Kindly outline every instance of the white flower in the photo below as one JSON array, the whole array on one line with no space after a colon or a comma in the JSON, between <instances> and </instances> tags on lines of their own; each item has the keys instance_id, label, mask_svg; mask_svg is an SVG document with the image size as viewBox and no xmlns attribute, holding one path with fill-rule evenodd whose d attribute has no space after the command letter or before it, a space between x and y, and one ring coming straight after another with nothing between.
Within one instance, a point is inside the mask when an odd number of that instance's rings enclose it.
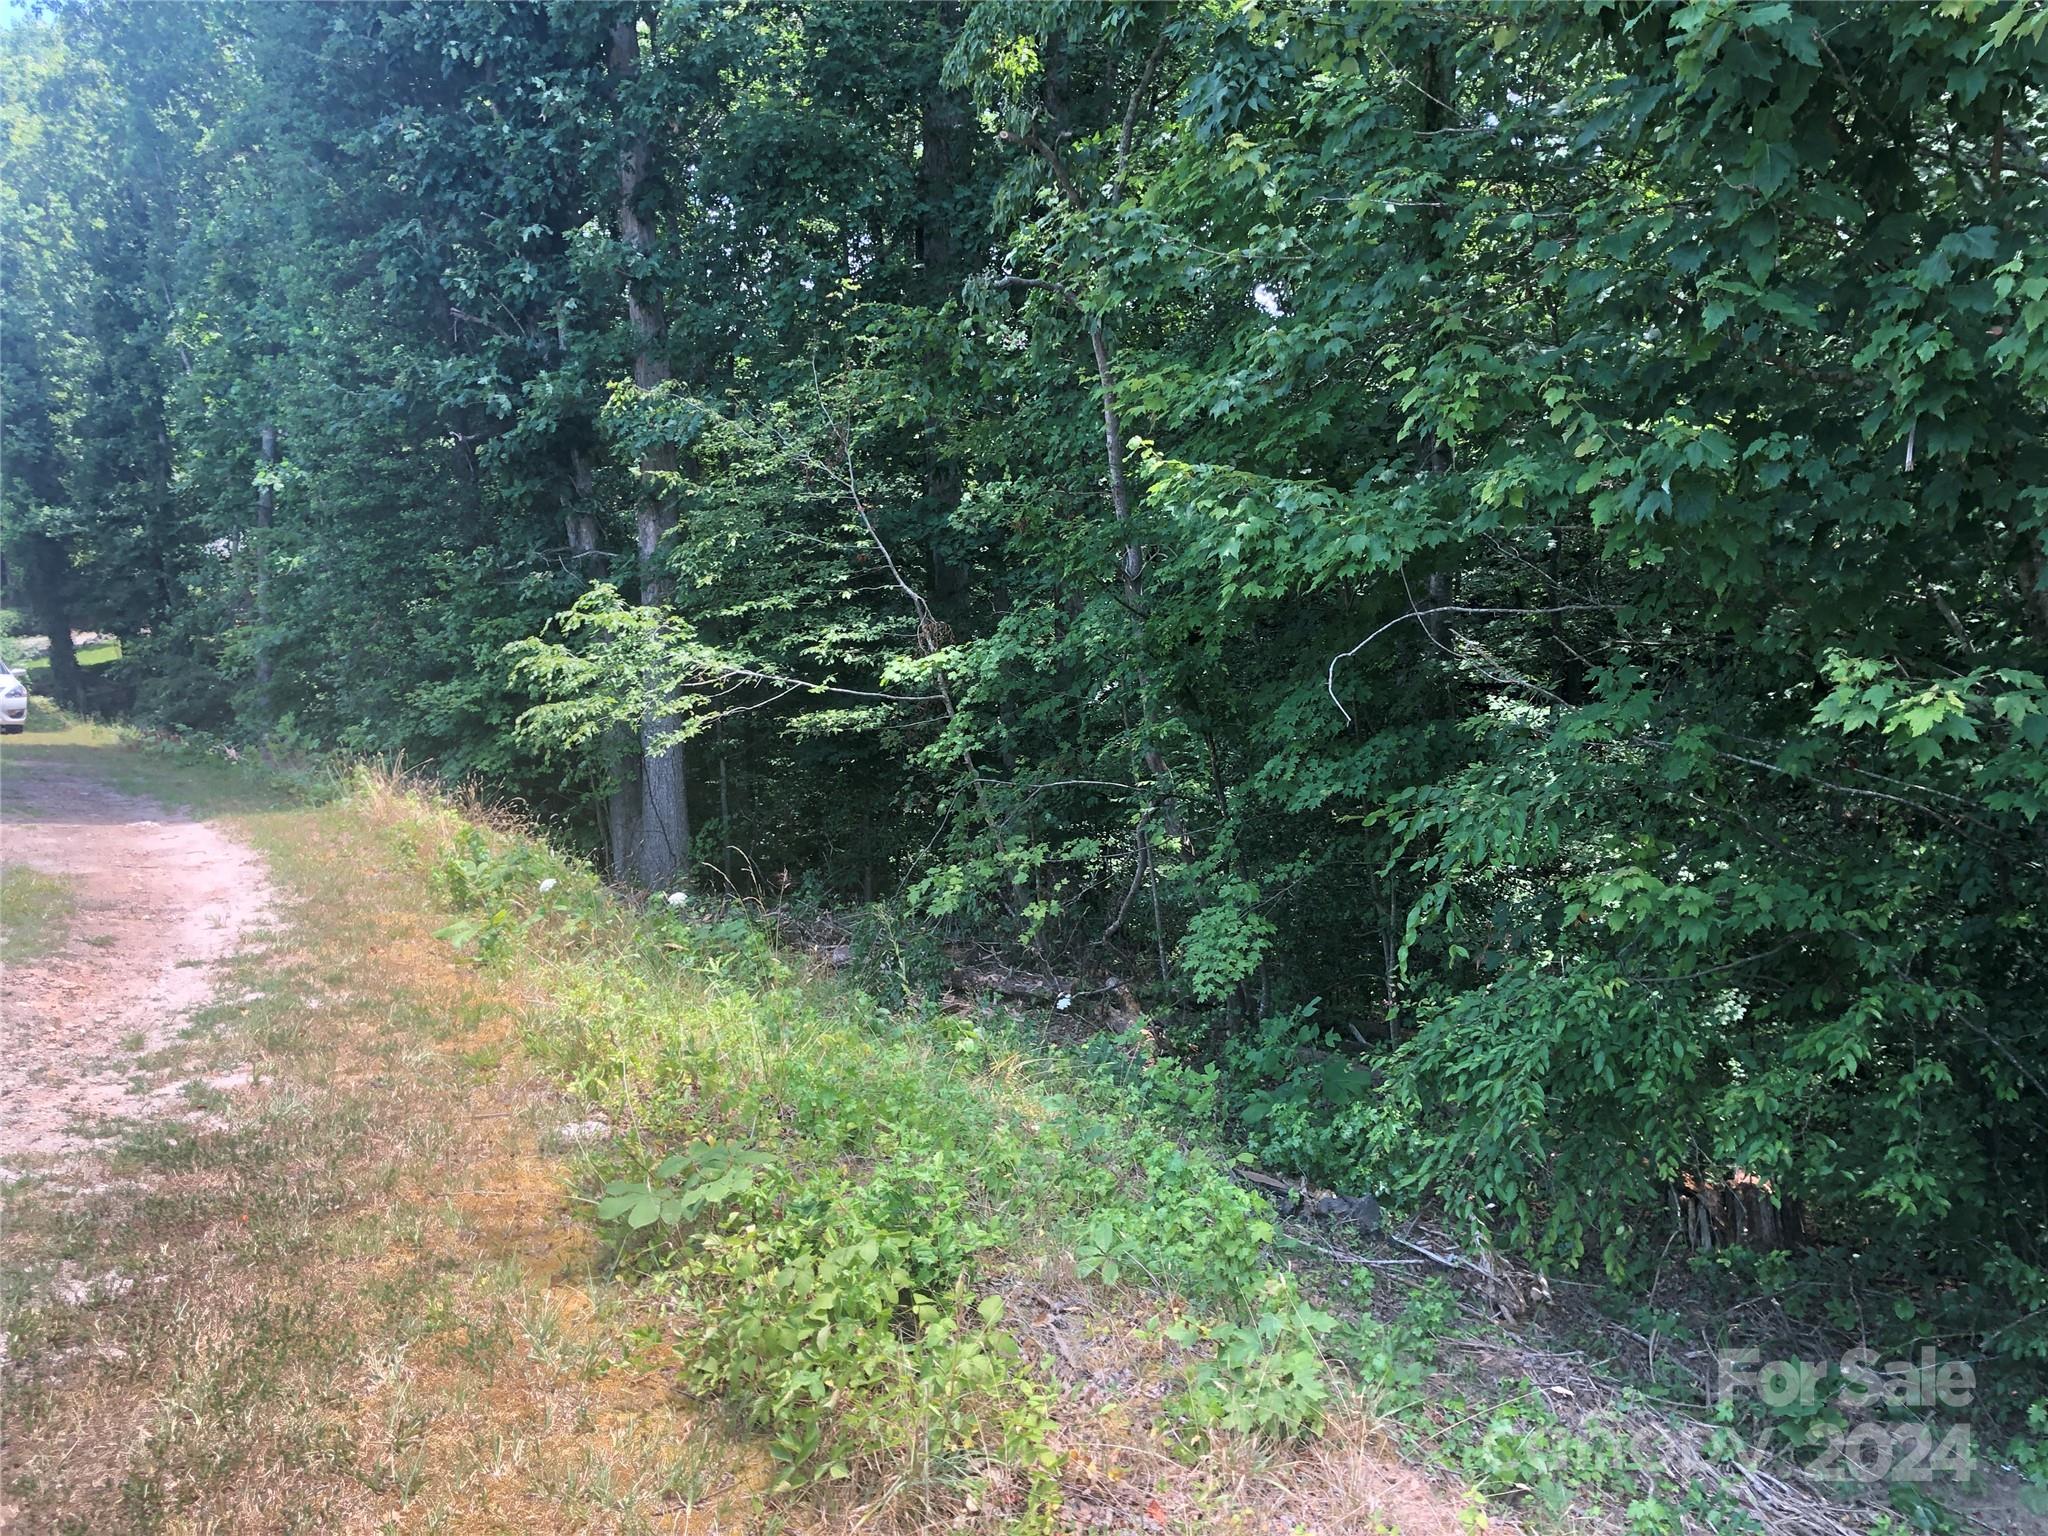
<instances>
[{"instance_id":1,"label":"white flower","mask_svg":"<svg viewBox=\"0 0 2048 1536\"><path fill-rule=\"evenodd\" d=\"M1072 999L1070 995L1062 994L1057 999L1055 1005L1056 1010L1065 1011L1071 1007Z\"/></svg>"},{"instance_id":2,"label":"white flower","mask_svg":"<svg viewBox=\"0 0 2048 1536\"><path fill-rule=\"evenodd\" d=\"M541 894L548 893L556 887L558 882L554 877L544 878L539 884L538 889Z\"/></svg>"},{"instance_id":3,"label":"white flower","mask_svg":"<svg viewBox=\"0 0 2048 1536\"><path fill-rule=\"evenodd\" d=\"M681 891L670 892L666 897L667 904L672 908L679 908L685 905L688 899L687 894Z\"/></svg>"}]
</instances>

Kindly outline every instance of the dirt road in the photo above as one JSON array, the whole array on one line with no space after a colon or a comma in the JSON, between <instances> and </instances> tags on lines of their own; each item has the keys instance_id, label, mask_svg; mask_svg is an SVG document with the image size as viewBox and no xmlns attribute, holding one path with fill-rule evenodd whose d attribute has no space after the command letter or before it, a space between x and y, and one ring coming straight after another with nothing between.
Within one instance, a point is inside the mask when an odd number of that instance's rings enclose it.
<instances>
[{"instance_id":1,"label":"dirt road","mask_svg":"<svg viewBox=\"0 0 2048 1536\"><path fill-rule=\"evenodd\" d=\"M773 1474L770 1454L679 1393L667 1362L643 1360L661 1315L611 1279L561 1129L584 1110L518 1061L522 998L435 934L448 920L412 859L399 855L366 801L289 794L196 754L153 754L93 728L32 718L30 732L0 744L0 851L29 895L23 864L68 878L76 904L66 943L12 969L1 992L0 1131L14 1172L0 1196L0 1536L156 1530L280 1533L749 1530ZM234 1093L181 1091L196 1074L250 1079ZM92 1115L119 1116L122 1135L91 1138ZM195 817L165 810L187 798L210 809Z\"/></svg>"},{"instance_id":2,"label":"dirt road","mask_svg":"<svg viewBox=\"0 0 2048 1536\"><path fill-rule=\"evenodd\" d=\"M65 879L74 898L68 930L53 951L7 967L0 995L5 1050L0 1050L0 1177L89 1149L96 1124L192 1111L178 1081L152 1082L136 1066L174 1040L194 1009L210 1001L220 962L264 919L271 898L260 859L212 826L115 790L70 763L31 753L11 754L0 782L0 860Z\"/></svg>"}]
</instances>

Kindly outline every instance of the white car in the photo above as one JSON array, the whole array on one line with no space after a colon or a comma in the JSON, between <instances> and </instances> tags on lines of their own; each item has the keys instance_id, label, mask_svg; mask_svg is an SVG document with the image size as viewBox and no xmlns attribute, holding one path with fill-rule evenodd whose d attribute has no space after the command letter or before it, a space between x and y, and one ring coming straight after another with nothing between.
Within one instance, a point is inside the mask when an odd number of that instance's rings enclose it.
<instances>
[{"instance_id":1,"label":"white car","mask_svg":"<svg viewBox=\"0 0 2048 1536\"><path fill-rule=\"evenodd\" d=\"M13 734L22 732L25 727L28 694L25 681L12 667L0 662L0 733Z\"/></svg>"}]
</instances>

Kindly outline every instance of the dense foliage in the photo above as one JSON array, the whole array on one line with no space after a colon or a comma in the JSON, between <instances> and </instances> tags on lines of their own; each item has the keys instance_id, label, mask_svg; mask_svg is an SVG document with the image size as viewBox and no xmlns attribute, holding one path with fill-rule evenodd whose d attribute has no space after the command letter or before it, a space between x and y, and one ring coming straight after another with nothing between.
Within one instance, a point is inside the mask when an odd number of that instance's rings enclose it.
<instances>
[{"instance_id":1,"label":"dense foliage","mask_svg":"<svg viewBox=\"0 0 2048 1536\"><path fill-rule=\"evenodd\" d=\"M1664 1244L1675 1198L1737 1180L1801 1207L1810 1234L1932 1263L2035 1317L1998 1345L2047 1353L2048 820L2048 13L2037 4L1289 5L647 0L645 4L68 5L5 32L6 538L10 578L44 627L116 630L127 659L95 682L53 657L66 695L268 744L400 753L524 802L634 875L883 902L947 937L997 940L1047 974L1120 977L1178 1047L1222 1062L1245 1133L1268 1164L1447 1208L1545 1256L1622 1266Z\"/></svg>"}]
</instances>

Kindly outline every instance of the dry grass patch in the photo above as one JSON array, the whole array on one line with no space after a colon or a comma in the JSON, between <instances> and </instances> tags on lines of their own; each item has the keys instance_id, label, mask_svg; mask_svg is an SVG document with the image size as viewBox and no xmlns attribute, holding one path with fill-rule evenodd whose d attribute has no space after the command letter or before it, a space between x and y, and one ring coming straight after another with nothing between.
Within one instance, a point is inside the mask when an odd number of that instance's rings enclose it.
<instances>
[{"instance_id":1,"label":"dry grass patch","mask_svg":"<svg viewBox=\"0 0 2048 1536\"><path fill-rule=\"evenodd\" d=\"M229 1002L204 1014L186 1049L218 1055L224 1040L248 1066L214 1130L164 1122L129 1126L88 1164L29 1177L6 1192L6 1526L18 1531L693 1530L752 1528L765 1480L761 1456L719 1417L682 1399L640 1313L603 1280L593 1232L567 1194L567 1163L541 1146L575 1111L519 1065L515 998L439 942L416 878L391 868L376 832L348 805L261 815L242 824L292 895L277 940L241 959Z\"/></svg>"},{"instance_id":2,"label":"dry grass patch","mask_svg":"<svg viewBox=\"0 0 2048 1536\"><path fill-rule=\"evenodd\" d=\"M1315 1437L1289 1442L1225 1433L1211 1434L1201 1455L1192 1458L1161 1405L1188 1365L1188 1353L1163 1336L1162 1316L1145 1309L1139 1292L1090 1286L1075 1276L1070 1262L1056 1258L1011 1275L1002 1289L1013 1325L1057 1391L1053 1444L1061 1451L1062 1530L1160 1532L1202 1536L1516 1536L1520 1528L1479 1497L1404 1463L1397 1447L1371 1415L1351 1406L1332 1414Z\"/></svg>"}]
</instances>

